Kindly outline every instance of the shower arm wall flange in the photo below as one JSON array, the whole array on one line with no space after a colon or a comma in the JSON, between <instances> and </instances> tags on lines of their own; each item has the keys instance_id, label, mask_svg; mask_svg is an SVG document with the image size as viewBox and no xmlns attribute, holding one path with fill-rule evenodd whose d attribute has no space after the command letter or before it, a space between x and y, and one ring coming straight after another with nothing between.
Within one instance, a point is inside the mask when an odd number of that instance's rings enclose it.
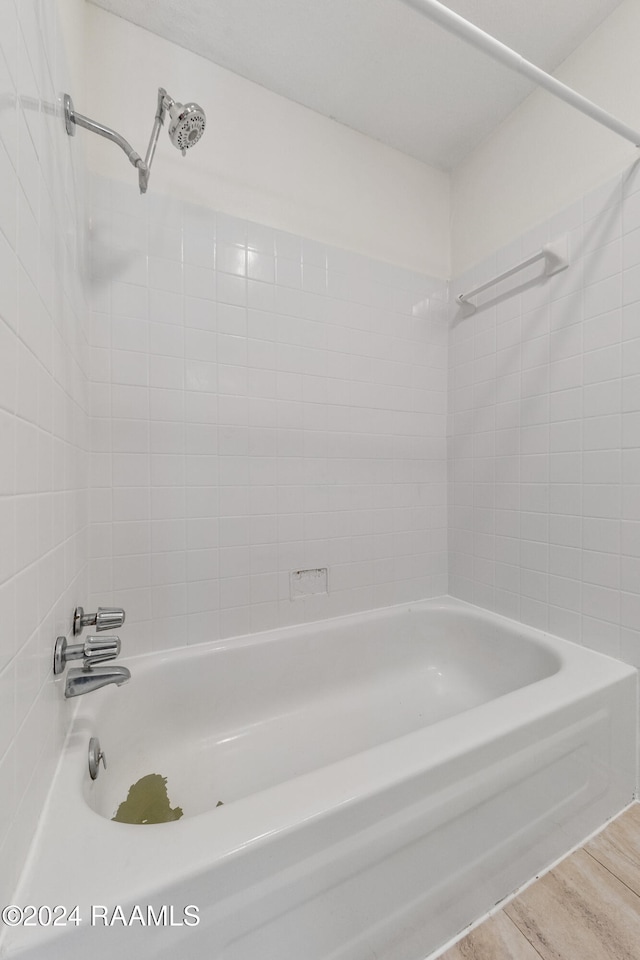
<instances>
[{"instance_id":1,"label":"shower arm wall flange","mask_svg":"<svg viewBox=\"0 0 640 960\"><path fill-rule=\"evenodd\" d=\"M125 138L112 129L75 111L71 95L65 94L63 98L65 126L68 136L75 136L76 126L80 126L105 138L112 141L124 151L132 165L138 169L140 193L145 193L147 188L149 171L146 163L132 147Z\"/></svg>"}]
</instances>

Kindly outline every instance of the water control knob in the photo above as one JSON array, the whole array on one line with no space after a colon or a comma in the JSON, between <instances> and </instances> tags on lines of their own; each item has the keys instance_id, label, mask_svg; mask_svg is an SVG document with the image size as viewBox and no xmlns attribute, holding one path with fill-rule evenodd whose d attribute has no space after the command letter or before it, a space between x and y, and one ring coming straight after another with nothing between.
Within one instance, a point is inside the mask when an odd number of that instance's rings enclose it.
<instances>
[{"instance_id":1,"label":"water control knob","mask_svg":"<svg viewBox=\"0 0 640 960\"><path fill-rule=\"evenodd\" d=\"M74 612L73 621L73 635L80 636L85 626L94 626L97 632L119 629L125 623L125 613L124 609L115 607L99 607L96 613L92 614L85 614L83 607L77 607Z\"/></svg>"},{"instance_id":2,"label":"water control knob","mask_svg":"<svg viewBox=\"0 0 640 960\"><path fill-rule=\"evenodd\" d=\"M85 640L82 646L84 663L85 668L89 667L93 664L101 663L114 659L120 654L121 646L120 640L117 636L101 638L97 637L89 636Z\"/></svg>"},{"instance_id":3,"label":"water control knob","mask_svg":"<svg viewBox=\"0 0 640 960\"><path fill-rule=\"evenodd\" d=\"M120 639L116 636L103 638L90 636L83 642L75 644L68 644L65 636L59 636L56 641L54 652L54 675L58 676L63 672L67 663L72 660L83 659L83 669L88 670L94 665L115 659L119 655L121 647Z\"/></svg>"},{"instance_id":4,"label":"water control knob","mask_svg":"<svg viewBox=\"0 0 640 960\"><path fill-rule=\"evenodd\" d=\"M95 627L97 632L119 629L125 623L125 612L123 608L109 607L99 607L96 614L95 621Z\"/></svg>"}]
</instances>

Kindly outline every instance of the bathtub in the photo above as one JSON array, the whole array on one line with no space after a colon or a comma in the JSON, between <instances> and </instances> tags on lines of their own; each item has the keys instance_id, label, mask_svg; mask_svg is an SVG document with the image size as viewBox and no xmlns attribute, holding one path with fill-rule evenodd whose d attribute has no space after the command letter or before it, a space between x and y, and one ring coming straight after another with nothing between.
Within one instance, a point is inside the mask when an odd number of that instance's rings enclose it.
<instances>
[{"instance_id":1,"label":"bathtub","mask_svg":"<svg viewBox=\"0 0 640 960\"><path fill-rule=\"evenodd\" d=\"M127 660L132 681L79 698L70 734L15 901L16 905L78 907L75 924L5 928L0 955L73 960L104 958L227 960L422 960L633 800L635 782L636 671L622 663L460 602L445 598ZM149 773L166 776L170 803L183 809L183 818L170 823L135 825L110 820L133 782ZM94 782L88 776L87 751L90 736L98 736L109 763Z\"/></svg>"}]
</instances>

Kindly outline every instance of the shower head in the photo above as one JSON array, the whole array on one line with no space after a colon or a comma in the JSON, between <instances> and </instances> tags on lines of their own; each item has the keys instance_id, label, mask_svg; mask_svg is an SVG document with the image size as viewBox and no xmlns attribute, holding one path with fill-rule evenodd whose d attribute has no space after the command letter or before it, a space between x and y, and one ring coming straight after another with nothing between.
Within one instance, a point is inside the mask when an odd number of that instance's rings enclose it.
<instances>
[{"instance_id":1,"label":"shower head","mask_svg":"<svg viewBox=\"0 0 640 960\"><path fill-rule=\"evenodd\" d=\"M206 122L204 110L196 103L183 104L172 102L169 108L170 120L168 130L169 136L173 145L182 151L184 157L186 150L194 146L200 139L204 133Z\"/></svg>"},{"instance_id":2,"label":"shower head","mask_svg":"<svg viewBox=\"0 0 640 960\"><path fill-rule=\"evenodd\" d=\"M173 100L162 86L158 91L157 110L149 144L142 168L139 172L140 192L146 192L151 167L161 128L167 115L169 119L168 131L171 142L185 156L187 151L200 140L205 130L206 118L204 110L196 103L182 104Z\"/></svg>"}]
</instances>

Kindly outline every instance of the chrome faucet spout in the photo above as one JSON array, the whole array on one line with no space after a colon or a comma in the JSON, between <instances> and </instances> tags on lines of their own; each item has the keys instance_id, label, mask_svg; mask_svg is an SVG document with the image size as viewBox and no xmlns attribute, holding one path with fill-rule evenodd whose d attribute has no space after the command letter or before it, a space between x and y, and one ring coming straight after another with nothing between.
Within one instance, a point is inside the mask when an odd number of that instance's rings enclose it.
<instances>
[{"instance_id":1,"label":"chrome faucet spout","mask_svg":"<svg viewBox=\"0 0 640 960\"><path fill-rule=\"evenodd\" d=\"M71 698L93 691L110 684L121 685L130 679L131 675L129 670L122 666L95 666L83 669L76 668L68 670L65 686L65 698Z\"/></svg>"}]
</instances>

